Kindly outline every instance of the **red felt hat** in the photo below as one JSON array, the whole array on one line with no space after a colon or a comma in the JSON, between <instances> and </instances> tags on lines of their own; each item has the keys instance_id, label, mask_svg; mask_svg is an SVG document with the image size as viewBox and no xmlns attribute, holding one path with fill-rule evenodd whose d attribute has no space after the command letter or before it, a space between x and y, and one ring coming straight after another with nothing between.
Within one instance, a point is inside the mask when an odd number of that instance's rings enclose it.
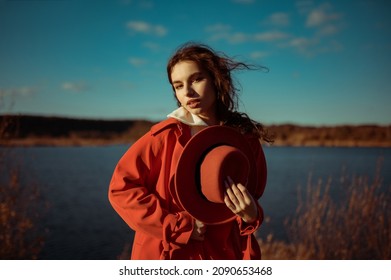
<instances>
[{"instance_id":1,"label":"red felt hat","mask_svg":"<svg viewBox=\"0 0 391 280\"><path fill-rule=\"evenodd\" d=\"M225 181L228 176L236 183L240 183L245 186L255 199L258 199L260 195L260 189L264 187L257 182L258 172L261 172L262 178L266 178L266 165L263 166L265 170L257 170L256 161L252 150L246 138L240 133L232 128L224 126L209 126L193 136L185 146L177 164L175 179L171 187L171 192L181 206L196 219L207 224L219 224L231 221L235 218L235 214L227 208L224 202L225 185Z\"/></svg>"}]
</instances>

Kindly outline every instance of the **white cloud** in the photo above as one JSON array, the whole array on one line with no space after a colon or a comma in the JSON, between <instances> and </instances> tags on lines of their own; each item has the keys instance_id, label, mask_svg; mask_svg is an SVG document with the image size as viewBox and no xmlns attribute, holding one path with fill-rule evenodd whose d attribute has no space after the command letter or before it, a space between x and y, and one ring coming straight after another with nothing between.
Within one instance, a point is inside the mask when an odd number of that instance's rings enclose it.
<instances>
[{"instance_id":1,"label":"white cloud","mask_svg":"<svg viewBox=\"0 0 391 280\"><path fill-rule=\"evenodd\" d=\"M254 40L258 41L267 42L271 42L280 40L288 37L290 36L286 33L278 31L268 31L266 32L258 33L254 35L253 36Z\"/></svg>"},{"instance_id":2,"label":"white cloud","mask_svg":"<svg viewBox=\"0 0 391 280\"><path fill-rule=\"evenodd\" d=\"M161 47L159 44L152 42L147 42L143 43L143 46L148 49L152 51L158 51L162 48Z\"/></svg>"},{"instance_id":3,"label":"white cloud","mask_svg":"<svg viewBox=\"0 0 391 280\"><path fill-rule=\"evenodd\" d=\"M144 59L135 57L130 57L129 59L129 63L134 66L137 67L141 66L146 64L148 62Z\"/></svg>"},{"instance_id":4,"label":"white cloud","mask_svg":"<svg viewBox=\"0 0 391 280\"><path fill-rule=\"evenodd\" d=\"M305 50L309 47L317 43L316 42L316 41L312 39L302 37L298 37L289 41L289 46L296 48L296 49L304 51Z\"/></svg>"},{"instance_id":5,"label":"white cloud","mask_svg":"<svg viewBox=\"0 0 391 280\"><path fill-rule=\"evenodd\" d=\"M290 18L288 14L287 13L279 12L271 15L264 21L266 24L270 24L276 26L288 26L290 23Z\"/></svg>"},{"instance_id":6,"label":"white cloud","mask_svg":"<svg viewBox=\"0 0 391 280\"><path fill-rule=\"evenodd\" d=\"M330 3L327 3L316 6L315 7L313 2L308 0L300 0L296 2L296 6L300 14L305 17L305 25L312 34L305 36L300 36L299 34L295 34L286 41L278 45L278 46L286 48L291 48L306 56L313 56L322 53L340 51L343 47L331 37L341 31L343 26L343 15L335 11Z\"/></svg>"},{"instance_id":7,"label":"white cloud","mask_svg":"<svg viewBox=\"0 0 391 280\"><path fill-rule=\"evenodd\" d=\"M7 88L0 88L0 96L11 96L18 97L18 96L22 97L26 97L31 96L35 94L39 91L39 88L34 86L21 86L23 87Z\"/></svg>"},{"instance_id":8,"label":"white cloud","mask_svg":"<svg viewBox=\"0 0 391 280\"><path fill-rule=\"evenodd\" d=\"M140 33L157 36L162 37L166 35L167 34L167 30L164 26L160 25L154 25L144 21L129 21L127 24L127 28L131 31L136 33Z\"/></svg>"},{"instance_id":9,"label":"white cloud","mask_svg":"<svg viewBox=\"0 0 391 280\"><path fill-rule=\"evenodd\" d=\"M241 32L237 32L235 33L229 34L226 38L228 41L229 42L234 44L243 43L249 40L249 36L246 34Z\"/></svg>"},{"instance_id":10,"label":"white cloud","mask_svg":"<svg viewBox=\"0 0 391 280\"><path fill-rule=\"evenodd\" d=\"M231 26L227 24L217 23L218 24L211 25L206 27L205 30L206 32L219 33L223 32L224 33L229 32L231 30Z\"/></svg>"},{"instance_id":11,"label":"white cloud","mask_svg":"<svg viewBox=\"0 0 391 280\"><path fill-rule=\"evenodd\" d=\"M316 37L309 38L303 37L297 37L293 38L287 42L280 45L280 47L287 48L291 48L295 50L301 54L308 57L312 57L324 53L337 52L342 50L343 46L338 42L334 40L329 41L325 41L320 38Z\"/></svg>"},{"instance_id":12,"label":"white cloud","mask_svg":"<svg viewBox=\"0 0 391 280\"><path fill-rule=\"evenodd\" d=\"M297 8L296 13L299 13L303 20L302 24L305 29L302 33L298 33L297 28L287 31L286 28L293 28L291 13L281 12L272 13L261 22L263 30L259 32L254 32L248 33L241 30L236 30L230 25L223 23L208 26L205 30L209 36L208 39L212 41L221 41L232 44L255 43L257 42L269 44L263 48L269 48L267 47L290 49L304 56L314 56L322 53L339 51L344 48L336 40L333 36L342 30L343 24L343 15L335 11L332 5L328 3L316 6L312 1L300 0L296 2ZM253 53L252 58L264 57L266 53Z\"/></svg>"},{"instance_id":13,"label":"white cloud","mask_svg":"<svg viewBox=\"0 0 391 280\"><path fill-rule=\"evenodd\" d=\"M318 34L321 36L328 36L333 35L339 32L341 30L336 25L332 24L328 24L324 26L323 25L320 29L319 27Z\"/></svg>"},{"instance_id":14,"label":"white cloud","mask_svg":"<svg viewBox=\"0 0 391 280\"><path fill-rule=\"evenodd\" d=\"M227 32L225 33L215 32L217 33L213 33L209 39L209 40L213 41L217 41L222 40L227 42L231 44L236 44L248 42L252 40L251 35L240 32L231 33Z\"/></svg>"},{"instance_id":15,"label":"white cloud","mask_svg":"<svg viewBox=\"0 0 391 280\"><path fill-rule=\"evenodd\" d=\"M282 42L278 44L278 47L282 48L286 48L293 49L299 53L306 56L312 56L316 53L315 49L314 49L319 42L319 40L318 39L302 37L294 37L286 41Z\"/></svg>"},{"instance_id":16,"label":"white cloud","mask_svg":"<svg viewBox=\"0 0 391 280\"><path fill-rule=\"evenodd\" d=\"M250 57L254 59L260 59L268 56L269 54L267 52L261 51L256 51L251 53L250 52Z\"/></svg>"},{"instance_id":17,"label":"white cloud","mask_svg":"<svg viewBox=\"0 0 391 280\"><path fill-rule=\"evenodd\" d=\"M231 34L230 35L231 27L232 26L225 24L218 23L216 24L207 26L205 29L206 32L210 34L209 40L213 41L217 41L221 40L232 41L230 40Z\"/></svg>"},{"instance_id":18,"label":"white cloud","mask_svg":"<svg viewBox=\"0 0 391 280\"><path fill-rule=\"evenodd\" d=\"M64 82L61 84L61 88L66 91L78 92L82 92L87 91L91 89L91 87L87 85L84 81L80 81L76 82Z\"/></svg>"},{"instance_id":19,"label":"white cloud","mask_svg":"<svg viewBox=\"0 0 391 280\"><path fill-rule=\"evenodd\" d=\"M308 27L312 27L322 25L326 20L327 22L327 17L325 13L323 11L319 10L312 10L308 16L306 24Z\"/></svg>"},{"instance_id":20,"label":"white cloud","mask_svg":"<svg viewBox=\"0 0 391 280\"><path fill-rule=\"evenodd\" d=\"M213 41L217 41L222 40L232 44L237 44L241 43L261 41L264 42L271 42L280 40L289 37L289 35L283 32L277 31L268 31L260 33L256 33L232 32L231 30L231 26L223 24L218 24L209 26L205 29L210 35L209 40Z\"/></svg>"},{"instance_id":21,"label":"white cloud","mask_svg":"<svg viewBox=\"0 0 391 280\"><path fill-rule=\"evenodd\" d=\"M309 27L320 27L326 25L331 22L334 21L341 19L341 15L332 11L332 8L330 4L324 4L316 8L311 10L308 15L307 17L306 26Z\"/></svg>"}]
</instances>

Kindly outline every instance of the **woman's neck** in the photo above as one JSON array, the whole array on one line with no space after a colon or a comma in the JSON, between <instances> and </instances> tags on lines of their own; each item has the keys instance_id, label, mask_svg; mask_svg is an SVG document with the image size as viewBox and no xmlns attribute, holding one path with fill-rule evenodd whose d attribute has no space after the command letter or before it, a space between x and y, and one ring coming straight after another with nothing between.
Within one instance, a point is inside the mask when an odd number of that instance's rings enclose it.
<instances>
[{"instance_id":1,"label":"woman's neck","mask_svg":"<svg viewBox=\"0 0 391 280\"><path fill-rule=\"evenodd\" d=\"M208 116L198 115L199 119L200 117L204 122L210 126L213 125L218 125L220 123L216 116L215 115L211 116Z\"/></svg>"}]
</instances>

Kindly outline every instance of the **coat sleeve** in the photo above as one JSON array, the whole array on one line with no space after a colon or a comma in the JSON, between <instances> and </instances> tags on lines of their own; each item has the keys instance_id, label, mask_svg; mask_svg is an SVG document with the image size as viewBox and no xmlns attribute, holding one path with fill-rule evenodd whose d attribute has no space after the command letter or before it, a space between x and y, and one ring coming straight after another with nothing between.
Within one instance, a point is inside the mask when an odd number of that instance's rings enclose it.
<instances>
[{"instance_id":1,"label":"coat sleeve","mask_svg":"<svg viewBox=\"0 0 391 280\"><path fill-rule=\"evenodd\" d=\"M161 169L166 168L164 158L168 150L161 147L168 144L168 140L161 137L156 137L150 133L147 133L129 148L119 161L114 171L109 188L109 200L114 209L133 230L142 232L169 243L186 244L190 237L193 227L193 221L190 215L186 212L182 212L170 213L162 200L162 189L157 190L158 178L167 182L160 183L159 188L166 188L169 178L160 178L167 175L161 175Z\"/></svg>"},{"instance_id":2,"label":"coat sleeve","mask_svg":"<svg viewBox=\"0 0 391 280\"><path fill-rule=\"evenodd\" d=\"M251 223L247 223L245 222L239 217L236 218L239 226L240 234L242 236L251 234L255 232L261 225L264 219L264 217L263 208L257 202L258 213L258 217L255 221Z\"/></svg>"}]
</instances>

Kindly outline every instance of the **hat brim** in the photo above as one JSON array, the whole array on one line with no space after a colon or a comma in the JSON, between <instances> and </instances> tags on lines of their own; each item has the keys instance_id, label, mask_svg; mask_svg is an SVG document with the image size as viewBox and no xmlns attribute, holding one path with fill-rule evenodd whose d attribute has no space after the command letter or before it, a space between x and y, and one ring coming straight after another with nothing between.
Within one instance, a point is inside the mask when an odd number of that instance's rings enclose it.
<instances>
[{"instance_id":1,"label":"hat brim","mask_svg":"<svg viewBox=\"0 0 391 280\"><path fill-rule=\"evenodd\" d=\"M193 136L185 146L183 151L179 159L178 164L176 169L175 180L173 187L174 196L179 204L191 215L196 219L206 224L220 224L228 222L235 219L235 214L223 203L215 203L207 200L200 192L196 179L199 161L203 155L211 146L222 145L227 145L240 149L247 157L250 164L249 176L246 187L253 196L257 194L257 167L254 154L247 140L243 135L232 128L224 126L211 126L202 130Z\"/></svg>"}]
</instances>

